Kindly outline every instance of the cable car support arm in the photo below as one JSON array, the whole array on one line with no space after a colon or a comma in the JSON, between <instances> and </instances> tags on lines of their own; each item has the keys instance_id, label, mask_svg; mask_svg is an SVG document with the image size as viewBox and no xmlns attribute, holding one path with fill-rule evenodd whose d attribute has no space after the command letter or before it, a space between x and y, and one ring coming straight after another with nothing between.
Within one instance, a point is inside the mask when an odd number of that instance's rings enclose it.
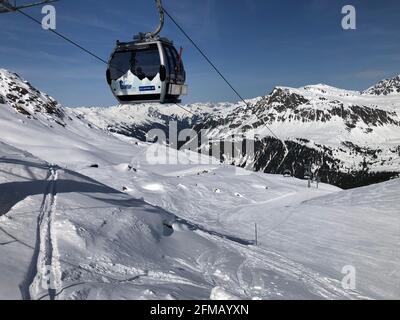
<instances>
[{"instance_id":1,"label":"cable car support arm","mask_svg":"<svg viewBox=\"0 0 400 320\"><path fill-rule=\"evenodd\" d=\"M160 20L159 24L156 30L152 32L146 33L145 36L146 39L151 39L157 37L161 31L164 25L164 11L161 0L155 0L158 10L159 10Z\"/></svg>"}]
</instances>

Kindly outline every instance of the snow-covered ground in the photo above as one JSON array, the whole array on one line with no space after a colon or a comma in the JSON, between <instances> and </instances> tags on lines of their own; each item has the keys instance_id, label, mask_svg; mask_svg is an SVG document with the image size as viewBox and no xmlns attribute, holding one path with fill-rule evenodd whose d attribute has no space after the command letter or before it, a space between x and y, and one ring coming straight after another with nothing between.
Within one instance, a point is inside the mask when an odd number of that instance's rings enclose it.
<instances>
[{"instance_id":1,"label":"snow-covered ground","mask_svg":"<svg viewBox=\"0 0 400 320\"><path fill-rule=\"evenodd\" d=\"M23 102L16 100L15 105L0 104L0 299L299 299L400 299L400 205L398 201L400 179L347 192L324 183L307 189L307 181L245 171L190 152L180 152L161 145L145 143L122 135L108 133L79 116L79 112L58 106L47 96L37 93L37 106L30 105L31 88L27 84ZM344 270L354 270L355 289L343 286ZM176 164L154 163L163 153L170 160L178 160ZM258 232L258 244L255 243L255 224ZM42 104L48 104L48 108L40 109Z\"/></svg>"},{"instance_id":2,"label":"snow-covered ground","mask_svg":"<svg viewBox=\"0 0 400 320\"><path fill-rule=\"evenodd\" d=\"M164 146L152 145L117 135L109 135L70 114L65 127L39 117L28 119L6 105L0 105L0 216L0 297L8 299L100 299L188 299L228 298L298 299L399 298L399 276L400 207L396 200L400 187L398 180L377 186L345 192L327 185L307 189L305 181L258 173L252 173L210 161L206 164L193 153L178 153L182 164L168 165L153 165L148 161L157 149L176 157L176 150L170 150ZM342 286L342 268L352 264L357 270L356 290L345 290ZM254 245L254 223L258 224L259 246ZM50 289L43 284L50 274Z\"/></svg>"}]
</instances>

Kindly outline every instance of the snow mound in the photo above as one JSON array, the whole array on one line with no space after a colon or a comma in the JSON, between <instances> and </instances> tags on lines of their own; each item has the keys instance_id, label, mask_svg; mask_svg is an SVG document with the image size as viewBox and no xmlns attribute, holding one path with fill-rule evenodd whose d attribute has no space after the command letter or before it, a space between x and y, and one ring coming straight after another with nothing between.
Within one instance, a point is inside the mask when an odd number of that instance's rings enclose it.
<instances>
[{"instance_id":1,"label":"snow mound","mask_svg":"<svg viewBox=\"0 0 400 320\"><path fill-rule=\"evenodd\" d=\"M211 300L239 300L239 298L231 294L222 288L220 287L214 287L212 291L210 297Z\"/></svg>"}]
</instances>

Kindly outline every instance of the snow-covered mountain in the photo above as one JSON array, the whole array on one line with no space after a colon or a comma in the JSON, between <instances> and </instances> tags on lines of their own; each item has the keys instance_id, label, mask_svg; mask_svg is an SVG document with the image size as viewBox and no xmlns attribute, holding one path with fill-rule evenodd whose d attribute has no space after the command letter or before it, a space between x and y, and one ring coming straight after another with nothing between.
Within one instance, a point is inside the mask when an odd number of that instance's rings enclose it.
<instances>
[{"instance_id":1,"label":"snow-covered mountain","mask_svg":"<svg viewBox=\"0 0 400 320\"><path fill-rule=\"evenodd\" d=\"M256 152L253 157L243 154L232 159L221 153L221 160L258 171L270 173L281 173L288 168L297 177L303 177L307 165L311 163L321 168L319 175L323 181L347 188L386 180L400 173L400 94L397 90L399 77L381 82L364 92L344 90L321 84L307 86L300 88L276 87L270 94L248 101L247 107L244 103L232 104L197 104L184 106L190 113L175 106L152 105L120 106L102 109L94 108L81 108L77 110L80 115L105 130L119 133L145 140L147 131L152 128L160 128L168 132L167 128L169 121L177 121L180 129L193 128L198 132L204 129L211 140L229 140L232 135L241 136L245 139L256 139ZM278 139L272 135L270 129L277 135Z\"/></svg>"},{"instance_id":2,"label":"snow-covered mountain","mask_svg":"<svg viewBox=\"0 0 400 320\"><path fill-rule=\"evenodd\" d=\"M399 298L400 264L398 247L399 201L400 179L347 192L326 184L314 185L309 189L304 181L276 175L245 171L193 152L177 151L164 145L145 143L134 138L102 129L110 122L109 117L84 119L82 111L65 108L44 94L34 90L15 75L2 70L0 116L0 298L15 299L324 299ZM356 269L356 288L347 288L342 285L343 273L349 265ZM152 157L162 153L182 159L176 164L155 164ZM49 112L45 106L51 100L58 112ZM254 241L254 224L258 225L258 246ZM10 85L17 99L9 101ZM140 119L154 120L138 110ZM117 127L119 122L114 108L112 112ZM223 117L225 109L213 111ZM29 91L18 94L21 87ZM262 103L258 98L253 104ZM232 110L244 107L232 106Z\"/></svg>"},{"instance_id":3,"label":"snow-covered mountain","mask_svg":"<svg viewBox=\"0 0 400 320\"><path fill-rule=\"evenodd\" d=\"M49 96L33 87L29 82L23 80L16 74L0 68L0 104L7 104L12 107L18 112L27 116L30 118L36 116L43 117L61 124L65 116L59 103Z\"/></svg>"},{"instance_id":4,"label":"snow-covered mountain","mask_svg":"<svg viewBox=\"0 0 400 320\"><path fill-rule=\"evenodd\" d=\"M382 80L382 81L363 92L363 94L376 95L383 95L400 94L400 75L399 75L395 77L394 78Z\"/></svg>"},{"instance_id":5,"label":"snow-covered mountain","mask_svg":"<svg viewBox=\"0 0 400 320\"><path fill-rule=\"evenodd\" d=\"M268 150L269 139L264 143L260 143L258 156L254 160L252 166L260 170L271 172L283 171L285 167L292 170L298 176L302 176L304 164L308 162L320 162L331 174L325 173L325 179L344 187L350 178L332 176L332 172L340 172L346 174L350 171L362 171L364 161L371 172L400 172L400 94L388 96L364 95L358 92L338 89L323 85L314 85L297 89L282 87L277 87L273 91L246 110L239 107L227 115L223 115L218 119L215 115L199 124L198 128L207 129L212 137L218 138L243 133L246 137L257 136L262 138L271 135L266 125L288 146L288 153L282 146L280 152L275 154L279 161L269 156L274 150Z\"/></svg>"},{"instance_id":6,"label":"snow-covered mountain","mask_svg":"<svg viewBox=\"0 0 400 320\"><path fill-rule=\"evenodd\" d=\"M215 107L211 105L201 106L195 106L192 111L193 115L175 105L166 105L162 107L152 104L141 104L139 105L124 105L105 108L91 107L93 108L79 108L73 109L82 117L94 124L98 127L109 132L119 133L130 137L134 137L143 141L146 141L147 132L152 129L161 129L167 132L169 121L175 121L178 123L180 128L185 128L192 127L198 118L202 117L206 114L212 112Z\"/></svg>"}]
</instances>

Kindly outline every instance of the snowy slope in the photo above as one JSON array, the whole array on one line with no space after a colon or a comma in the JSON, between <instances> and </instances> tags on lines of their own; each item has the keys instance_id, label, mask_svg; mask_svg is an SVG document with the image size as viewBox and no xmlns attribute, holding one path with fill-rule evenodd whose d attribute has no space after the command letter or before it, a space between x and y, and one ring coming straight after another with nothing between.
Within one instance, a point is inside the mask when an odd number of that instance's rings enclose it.
<instances>
[{"instance_id":1,"label":"snowy slope","mask_svg":"<svg viewBox=\"0 0 400 320\"><path fill-rule=\"evenodd\" d=\"M126 164L104 166L92 172L88 168L81 172L98 177L102 181L109 181L107 186L79 173L51 165L15 148L1 144L1 179L2 209L0 221L1 233L1 268L2 298L56 298L91 299L98 298L129 299L209 298L214 288L219 287L218 293L243 298L319 298L357 297L355 293L337 292L337 284L334 280L326 281L312 271L274 253L249 246L251 242L247 239L236 238L213 228L208 229L208 216L192 218L196 223L179 218L158 208L147 205L141 198L146 198L143 194L130 191L132 197L111 187L121 182L138 181L137 187L150 196L159 192L157 176L167 169L167 177L172 173L166 168L158 168L157 174L140 169L137 174ZM54 290L45 290L41 285L41 280L49 269L54 273ZM280 275L282 283L265 289L261 286L260 281L278 281L269 279L269 273ZM299 268L313 279L302 283L298 278ZM221 166L221 175L230 176L234 174L234 168ZM196 166L180 169L186 172L196 172L200 169ZM257 278L248 270L254 263L257 270ZM276 261L289 266L283 273ZM202 203L197 199L198 212L203 211ZM174 200L183 204L182 194ZM209 197L215 191L211 190L203 196ZM174 232L163 224L173 225ZM296 290L286 286L291 282ZM191 216L180 212L186 219ZM77 152L71 159L79 157ZM253 262L253 255L259 258Z\"/></svg>"},{"instance_id":2,"label":"snowy slope","mask_svg":"<svg viewBox=\"0 0 400 320\"><path fill-rule=\"evenodd\" d=\"M343 267L350 265L357 269L357 290L359 297L380 298L384 297L393 299L399 296L400 270L400 255L397 247L400 240L400 207L397 200L400 189L400 179L378 185L346 191L341 191L333 186L322 185L317 190L315 183L311 189L306 189L306 182L299 180L278 176L247 172L222 165L198 165L194 163L184 166L151 167L141 153L134 158L135 167L139 168L134 180L121 176L116 178L115 168L105 168L97 176L100 181L109 181L113 177L112 183L115 187L124 185L132 196L143 198L147 202L165 209L210 232L241 239L254 239L254 223L258 224L260 250L279 255L309 268L320 276L308 274L310 270L304 271L303 276L317 280L322 275L331 283L341 279ZM252 277L255 283L265 284L267 280L261 271L254 272L248 265L257 260L256 255L246 263L245 271L241 270L241 277ZM280 275L271 283L278 288L282 285ZM96 169L89 168L84 170L85 174L94 175ZM291 295L287 292L283 293L276 289L285 298ZM336 282L336 289L341 288Z\"/></svg>"},{"instance_id":3,"label":"snowy slope","mask_svg":"<svg viewBox=\"0 0 400 320\"><path fill-rule=\"evenodd\" d=\"M9 104L0 104L0 257L0 298L25 299L206 299L210 298L321 299L399 298L399 254L398 253L400 208L397 199L399 180L359 190L346 191L324 184L307 189L305 181L274 175L250 172L220 163L210 158L189 152L179 152L164 146L148 144L119 134L110 134L90 123L73 110L58 106L64 116L62 125L54 121L59 116L37 111L33 117L20 112ZM358 270L356 290L346 290L341 286L342 267L352 265ZM162 153L180 159L176 165L154 164L155 155ZM50 271L53 287L45 288L42 280ZM254 246L254 223L258 223L259 245ZM33 110L29 103L24 103L24 109Z\"/></svg>"},{"instance_id":4,"label":"snowy slope","mask_svg":"<svg viewBox=\"0 0 400 320\"><path fill-rule=\"evenodd\" d=\"M88 283L88 288L95 284L101 293L103 285L111 287L117 283L131 282L130 278L141 276L143 272L139 266L153 266L153 270L162 269L161 262L162 258L158 243L164 232L163 222L172 216L162 211L136 200L80 174L45 163L26 153L2 144L0 149L1 159L0 164L2 172L0 218L1 243L0 281L1 285L0 298L15 299L38 299L62 295L63 288L67 286L78 286L84 281ZM46 291L42 284L49 269L52 273L54 286ZM90 292L90 288L75 291L71 298L85 298L85 292ZM111 259L117 254L119 264L112 264ZM122 231L121 224L127 228Z\"/></svg>"}]
</instances>

